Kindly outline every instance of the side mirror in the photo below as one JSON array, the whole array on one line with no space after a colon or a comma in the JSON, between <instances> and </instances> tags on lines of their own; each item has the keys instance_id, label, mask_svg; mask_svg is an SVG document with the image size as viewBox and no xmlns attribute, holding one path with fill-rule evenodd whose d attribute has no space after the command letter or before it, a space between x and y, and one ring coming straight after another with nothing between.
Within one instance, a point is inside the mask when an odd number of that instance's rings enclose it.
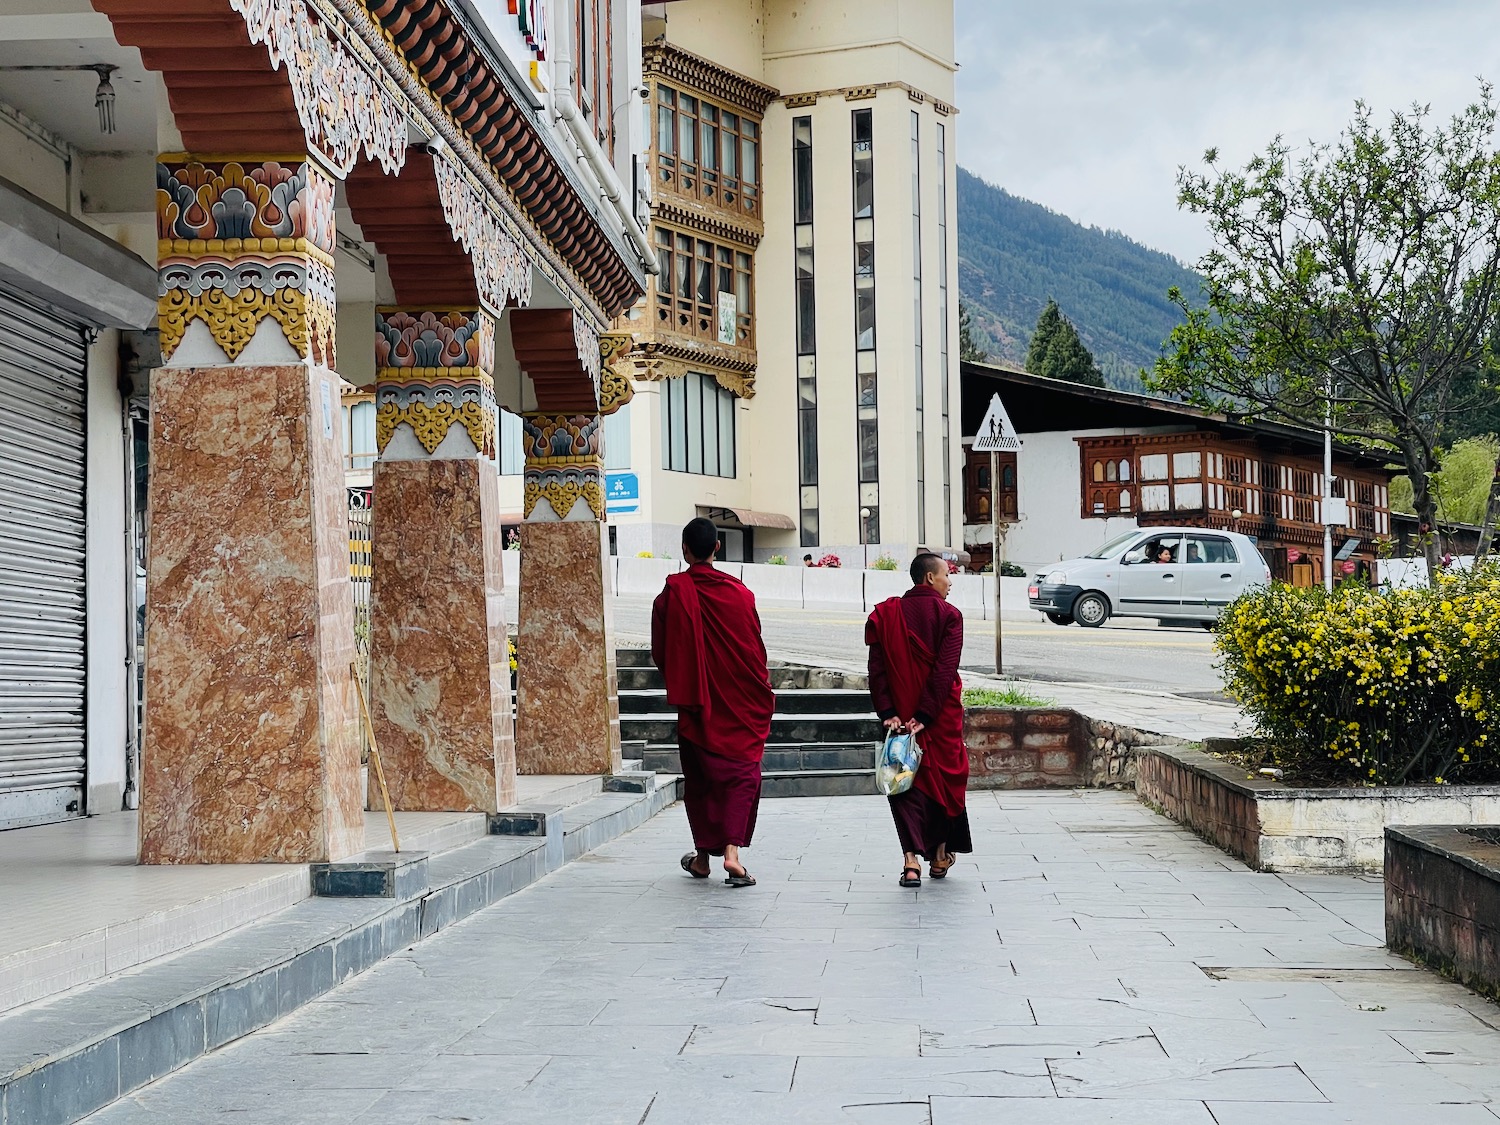
<instances>
[{"instance_id":1,"label":"side mirror","mask_svg":"<svg viewBox=\"0 0 1500 1125\"><path fill-rule=\"evenodd\" d=\"M1144 562L1146 557L1145 549L1142 547L1137 547L1126 553L1122 561L1126 565L1138 564Z\"/></svg>"}]
</instances>

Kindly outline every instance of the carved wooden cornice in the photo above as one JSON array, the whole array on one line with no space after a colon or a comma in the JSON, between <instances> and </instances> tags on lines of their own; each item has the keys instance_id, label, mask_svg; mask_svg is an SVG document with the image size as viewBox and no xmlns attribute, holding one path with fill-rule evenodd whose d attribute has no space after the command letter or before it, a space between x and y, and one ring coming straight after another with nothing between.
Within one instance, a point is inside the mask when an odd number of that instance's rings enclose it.
<instances>
[{"instance_id":1,"label":"carved wooden cornice","mask_svg":"<svg viewBox=\"0 0 1500 1125\"><path fill-rule=\"evenodd\" d=\"M663 194L652 204L653 217L667 224L705 234L723 241L734 243L753 251L758 246L764 235L764 223L739 216L730 219L729 212L689 200Z\"/></svg>"},{"instance_id":2,"label":"carved wooden cornice","mask_svg":"<svg viewBox=\"0 0 1500 1125\"><path fill-rule=\"evenodd\" d=\"M664 336L647 336L639 340L628 358L636 363L635 379L657 381L682 377L692 371L711 375L720 386L747 400L753 397L757 363L755 351L708 344L704 342Z\"/></svg>"},{"instance_id":3,"label":"carved wooden cornice","mask_svg":"<svg viewBox=\"0 0 1500 1125\"><path fill-rule=\"evenodd\" d=\"M935 112L942 116L950 116L959 112L955 107L905 82L893 81L887 82L792 93L779 96L779 100L789 108L801 108L814 105L820 98L842 96L847 102L873 99L882 91L888 89L899 89L905 91L911 101L921 104L930 102Z\"/></svg>"},{"instance_id":4,"label":"carved wooden cornice","mask_svg":"<svg viewBox=\"0 0 1500 1125\"><path fill-rule=\"evenodd\" d=\"M660 78L757 116L763 115L766 108L779 94L775 88L722 66L668 42L658 42L647 45L643 52L643 74L649 78Z\"/></svg>"}]
</instances>

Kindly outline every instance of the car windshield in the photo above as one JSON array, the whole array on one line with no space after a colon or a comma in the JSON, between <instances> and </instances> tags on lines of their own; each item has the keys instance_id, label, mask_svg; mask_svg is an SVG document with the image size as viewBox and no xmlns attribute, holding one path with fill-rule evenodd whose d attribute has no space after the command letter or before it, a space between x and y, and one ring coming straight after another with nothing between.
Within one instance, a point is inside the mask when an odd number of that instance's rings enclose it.
<instances>
[{"instance_id":1,"label":"car windshield","mask_svg":"<svg viewBox=\"0 0 1500 1125\"><path fill-rule=\"evenodd\" d=\"M1095 550L1083 557L1091 559L1102 559L1111 557L1139 536L1140 532L1136 530L1114 537Z\"/></svg>"}]
</instances>

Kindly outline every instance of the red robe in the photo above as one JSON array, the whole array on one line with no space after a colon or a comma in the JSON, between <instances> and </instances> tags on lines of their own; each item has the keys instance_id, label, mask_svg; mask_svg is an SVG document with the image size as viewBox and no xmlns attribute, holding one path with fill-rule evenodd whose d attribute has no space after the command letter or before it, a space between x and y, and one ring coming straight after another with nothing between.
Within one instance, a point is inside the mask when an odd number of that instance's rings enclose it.
<instances>
[{"instance_id":1,"label":"red robe","mask_svg":"<svg viewBox=\"0 0 1500 1125\"><path fill-rule=\"evenodd\" d=\"M915 586L900 598L892 598L877 605L867 624L865 641L870 647L869 671L872 699L881 718L918 719L926 727L916 738L924 754L911 791L890 799L904 849L932 858L941 843L951 852L971 850L966 812L969 759L963 740L962 684L957 672L963 642L963 615L928 586Z\"/></svg>"},{"instance_id":2,"label":"red robe","mask_svg":"<svg viewBox=\"0 0 1500 1125\"><path fill-rule=\"evenodd\" d=\"M667 702L678 709L678 737L685 782L684 798L696 846L720 854L726 845L747 846L753 836L761 784L761 762L775 707L775 695L770 685L764 644L753 595L741 582L707 564L693 564L687 571L670 576L652 608L652 655L666 682Z\"/></svg>"}]
</instances>

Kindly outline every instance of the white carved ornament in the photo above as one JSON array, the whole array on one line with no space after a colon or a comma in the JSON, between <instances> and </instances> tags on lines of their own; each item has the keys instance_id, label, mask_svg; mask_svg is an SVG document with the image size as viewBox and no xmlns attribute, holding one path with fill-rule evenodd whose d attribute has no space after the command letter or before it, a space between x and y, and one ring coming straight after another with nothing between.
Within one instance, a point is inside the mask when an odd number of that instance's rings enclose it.
<instances>
[{"instance_id":1,"label":"white carved ornament","mask_svg":"<svg viewBox=\"0 0 1500 1125\"><path fill-rule=\"evenodd\" d=\"M498 312L511 303L529 305L532 289L531 262L519 243L504 230L498 218L460 169L454 166L448 153L444 151L434 155L434 168L441 204L450 229L471 258L481 299Z\"/></svg>"},{"instance_id":2,"label":"white carved ornament","mask_svg":"<svg viewBox=\"0 0 1500 1125\"><path fill-rule=\"evenodd\" d=\"M361 146L369 159L377 160L388 175L403 167L407 146L407 116L400 102L345 50L313 14L305 0L230 0L231 7L243 16L252 42L266 44L273 69L285 65L301 123L310 148L324 159L341 179L355 164Z\"/></svg>"}]
</instances>

